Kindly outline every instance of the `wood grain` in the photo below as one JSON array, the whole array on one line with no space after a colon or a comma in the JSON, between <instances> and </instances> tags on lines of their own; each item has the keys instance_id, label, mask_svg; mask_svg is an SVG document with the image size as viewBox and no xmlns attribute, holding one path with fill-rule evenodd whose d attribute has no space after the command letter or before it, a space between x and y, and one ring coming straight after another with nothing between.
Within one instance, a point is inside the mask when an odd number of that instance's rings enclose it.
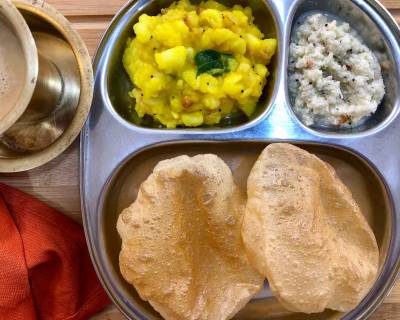
<instances>
[{"instance_id":1,"label":"wood grain","mask_svg":"<svg viewBox=\"0 0 400 320\"><path fill-rule=\"evenodd\" d=\"M398 0L382 0L381 2L385 7L391 11L391 10L396 9L400 9L400 1Z\"/></svg>"},{"instance_id":2,"label":"wood grain","mask_svg":"<svg viewBox=\"0 0 400 320\"><path fill-rule=\"evenodd\" d=\"M113 15L128 1L124 0L47 0L46 2L54 6L63 14L68 17L71 16L93 16L106 15Z\"/></svg>"},{"instance_id":3,"label":"wood grain","mask_svg":"<svg viewBox=\"0 0 400 320\"><path fill-rule=\"evenodd\" d=\"M9 184L35 196L69 216L77 221L81 221L79 186L79 141L76 141L66 152L50 163L40 168L23 173L13 174L0 174L0 182ZM93 55L102 36L113 16L125 2L124 0L46 0L54 6L69 19L87 44L90 54ZM400 284L397 285L389 296L371 319L376 320L395 320L400 319ZM111 305L106 311L92 318L94 320L121 320L125 318ZM391 12L398 22L400 22L400 0L383 0L382 2Z\"/></svg>"},{"instance_id":4,"label":"wood grain","mask_svg":"<svg viewBox=\"0 0 400 320\"><path fill-rule=\"evenodd\" d=\"M122 0L80 0L47 0L47 3L54 5L60 12L67 16L71 16L76 15L76 16L85 15L113 15L128 1ZM388 10L396 9L400 8L400 0L381 0L381 2Z\"/></svg>"},{"instance_id":5,"label":"wood grain","mask_svg":"<svg viewBox=\"0 0 400 320\"><path fill-rule=\"evenodd\" d=\"M73 16L69 18L74 27L79 33L85 42L88 48L90 54L93 56L97 48L104 33L111 21L113 17L112 15L105 15L101 16Z\"/></svg>"}]
</instances>

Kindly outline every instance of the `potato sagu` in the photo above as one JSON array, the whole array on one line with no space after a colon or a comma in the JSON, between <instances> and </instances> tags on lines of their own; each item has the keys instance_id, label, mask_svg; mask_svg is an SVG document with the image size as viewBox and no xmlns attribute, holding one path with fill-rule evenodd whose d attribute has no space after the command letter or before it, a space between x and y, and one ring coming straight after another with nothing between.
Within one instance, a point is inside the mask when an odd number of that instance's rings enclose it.
<instances>
[{"instance_id":1,"label":"potato sagu","mask_svg":"<svg viewBox=\"0 0 400 320\"><path fill-rule=\"evenodd\" d=\"M194 6L188 0L182 0L174 3L156 16L142 14L134 27L135 37L128 40L123 57L123 64L135 88L129 94L136 102L134 107L139 118L149 115L159 124L168 128L185 127L209 126L217 124L225 117L240 112L250 117L254 114L256 106L266 84L269 73L267 66L275 53L277 45L276 39L264 39L264 35L255 24L251 8L238 5L229 8L214 1L207 1Z\"/></svg>"}]
</instances>

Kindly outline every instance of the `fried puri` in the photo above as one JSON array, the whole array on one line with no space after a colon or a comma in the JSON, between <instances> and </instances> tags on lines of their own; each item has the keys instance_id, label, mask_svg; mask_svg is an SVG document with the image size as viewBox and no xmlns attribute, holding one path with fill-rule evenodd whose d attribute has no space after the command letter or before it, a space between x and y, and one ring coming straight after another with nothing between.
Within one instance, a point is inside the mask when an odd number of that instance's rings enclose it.
<instances>
[{"instance_id":1,"label":"fried puri","mask_svg":"<svg viewBox=\"0 0 400 320\"><path fill-rule=\"evenodd\" d=\"M248 200L243 224L242 235L251 263L268 279L273 293L285 308L295 312L312 313L322 312L326 308L346 312L355 308L371 288L377 275L379 254L377 244L373 233L351 193L338 177L333 168L315 156L297 147L287 144L271 144L262 153L253 168L248 179Z\"/></svg>"},{"instance_id":2,"label":"fried puri","mask_svg":"<svg viewBox=\"0 0 400 320\"><path fill-rule=\"evenodd\" d=\"M142 299L147 301L166 319L211 319L215 320L232 318L262 287L264 278L249 264L241 237L241 228L245 207L245 198L234 181L229 167L219 157L212 155L199 155L194 157L182 156L160 162L140 188L136 201L121 213L116 227L122 240L122 248L120 254L120 270L125 280L134 286Z\"/></svg>"}]
</instances>

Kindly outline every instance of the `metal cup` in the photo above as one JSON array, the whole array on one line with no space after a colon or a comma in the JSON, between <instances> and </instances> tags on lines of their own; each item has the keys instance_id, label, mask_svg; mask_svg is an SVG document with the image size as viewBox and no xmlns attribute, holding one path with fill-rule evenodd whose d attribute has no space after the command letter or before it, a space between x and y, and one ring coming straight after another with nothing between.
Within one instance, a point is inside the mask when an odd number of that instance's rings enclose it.
<instances>
[{"instance_id":1,"label":"metal cup","mask_svg":"<svg viewBox=\"0 0 400 320\"><path fill-rule=\"evenodd\" d=\"M41 0L4 0L0 0L0 167L0 172L11 172L27 170L36 167L49 161L64 151L78 135L88 115L93 95L93 77L90 57L82 40L66 19L54 8Z\"/></svg>"}]
</instances>

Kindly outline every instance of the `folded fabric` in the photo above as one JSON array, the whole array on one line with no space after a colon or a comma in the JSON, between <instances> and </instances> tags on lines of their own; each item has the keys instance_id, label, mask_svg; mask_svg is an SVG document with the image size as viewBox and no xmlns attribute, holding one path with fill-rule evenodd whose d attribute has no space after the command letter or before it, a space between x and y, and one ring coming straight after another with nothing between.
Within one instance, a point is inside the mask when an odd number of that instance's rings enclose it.
<instances>
[{"instance_id":1,"label":"folded fabric","mask_svg":"<svg viewBox=\"0 0 400 320\"><path fill-rule=\"evenodd\" d=\"M110 303L95 274L88 252L83 231L80 225L34 198L13 188L0 183L0 320L43 320L74 320L87 319L92 315L100 311Z\"/></svg>"}]
</instances>

